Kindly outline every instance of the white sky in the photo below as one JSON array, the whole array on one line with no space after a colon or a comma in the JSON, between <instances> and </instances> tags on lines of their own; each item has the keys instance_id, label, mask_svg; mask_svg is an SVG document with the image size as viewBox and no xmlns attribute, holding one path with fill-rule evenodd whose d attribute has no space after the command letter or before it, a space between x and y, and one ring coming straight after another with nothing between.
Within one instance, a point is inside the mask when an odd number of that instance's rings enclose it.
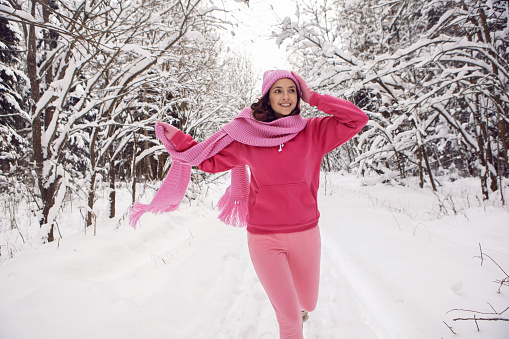
<instances>
[{"instance_id":1,"label":"white sky","mask_svg":"<svg viewBox=\"0 0 509 339\"><path fill-rule=\"evenodd\" d=\"M231 29L235 34L234 36L227 34L226 39L231 39L231 48L238 51L250 59L254 69L255 77L261 77L264 71L270 69L288 69L289 65L285 56L285 47L278 48L275 39L271 37L272 31L277 30L276 25L280 24L285 17L289 17L294 18L296 9L295 2L287 0L268 1L260 0L250 0L248 5L230 0L224 2L223 5L227 10L232 10L232 13L238 26Z\"/></svg>"}]
</instances>

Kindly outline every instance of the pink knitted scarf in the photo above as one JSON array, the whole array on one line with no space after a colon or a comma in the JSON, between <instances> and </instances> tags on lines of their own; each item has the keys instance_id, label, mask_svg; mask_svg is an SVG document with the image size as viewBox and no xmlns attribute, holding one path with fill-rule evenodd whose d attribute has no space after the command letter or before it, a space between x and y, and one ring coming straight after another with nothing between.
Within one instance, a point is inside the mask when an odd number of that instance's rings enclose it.
<instances>
[{"instance_id":1,"label":"pink knitted scarf","mask_svg":"<svg viewBox=\"0 0 509 339\"><path fill-rule=\"evenodd\" d=\"M185 194L190 179L191 167L199 165L205 160L215 155L234 141L252 146L265 147L273 147L284 143L295 137L306 125L306 120L299 115L284 117L271 122L263 122L253 119L251 108L246 108L220 130L204 141L182 152L177 151L174 145L164 136L164 127L156 123L155 128L156 135L162 142L173 158L173 162L169 171L161 186L148 206L137 202L131 207L130 216L130 223L134 228L144 212L160 213L173 211L178 208ZM245 165L232 168L231 183L217 205L221 212L219 216L220 220L229 225L236 226L246 226L247 202L249 191L249 179L247 169Z\"/></svg>"}]
</instances>

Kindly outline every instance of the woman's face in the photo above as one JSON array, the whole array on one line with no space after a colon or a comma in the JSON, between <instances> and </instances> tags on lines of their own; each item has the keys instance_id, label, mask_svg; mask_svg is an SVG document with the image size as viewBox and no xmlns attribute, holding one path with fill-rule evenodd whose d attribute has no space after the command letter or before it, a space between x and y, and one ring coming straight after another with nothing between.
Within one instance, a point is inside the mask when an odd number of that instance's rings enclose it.
<instances>
[{"instance_id":1,"label":"woman's face","mask_svg":"<svg viewBox=\"0 0 509 339\"><path fill-rule=\"evenodd\" d=\"M285 78L281 78L274 83L270 89L269 94L269 98L270 104L277 116L288 116L295 108L297 104L298 97L296 84L291 79Z\"/></svg>"}]
</instances>

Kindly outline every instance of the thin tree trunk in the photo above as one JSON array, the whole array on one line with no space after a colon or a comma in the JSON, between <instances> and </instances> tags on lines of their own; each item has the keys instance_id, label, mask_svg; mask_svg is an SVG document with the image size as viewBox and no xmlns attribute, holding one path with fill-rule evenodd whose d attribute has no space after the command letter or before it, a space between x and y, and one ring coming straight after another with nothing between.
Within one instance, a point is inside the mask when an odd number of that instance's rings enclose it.
<instances>
[{"instance_id":1,"label":"thin tree trunk","mask_svg":"<svg viewBox=\"0 0 509 339\"><path fill-rule=\"evenodd\" d=\"M501 163L502 163L500 156L499 156L498 161L498 166L499 178L500 196L502 204L503 205L505 205L505 200L503 192L502 175L502 167ZM500 155L500 143L497 143L498 151L498 152Z\"/></svg>"},{"instance_id":2,"label":"thin tree trunk","mask_svg":"<svg viewBox=\"0 0 509 339\"><path fill-rule=\"evenodd\" d=\"M136 153L137 145L136 134L134 131L133 136L134 141L133 148L132 168L131 172L132 176L133 183L132 181L132 204L134 204L136 200L136 185L137 181L136 164Z\"/></svg>"},{"instance_id":3,"label":"thin tree trunk","mask_svg":"<svg viewBox=\"0 0 509 339\"><path fill-rule=\"evenodd\" d=\"M484 144L483 140L482 133L479 133L477 136L479 148L478 156L481 164L482 168L480 175L481 183L481 187L483 196L483 200L488 200L489 198L488 184L487 182L488 170L484 154Z\"/></svg>"},{"instance_id":4,"label":"thin tree trunk","mask_svg":"<svg viewBox=\"0 0 509 339\"><path fill-rule=\"evenodd\" d=\"M504 166L506 170L509 169L509 161L508 157L509 151L509 125L505 120L501 119L500 118L501 114L499 113L497 117L498 121L497 124L499 136L501 140L503 151ZM501 106L500 98L498 95L497 106L499 110ZM506 173L504 171L500 172L499 171L499 176L502 176Z\"/></svg>"},{"instance_id":5,"label":"thin tree trunk","mask_svg":"<svg viewBox=\"0 0 509 339\"><path fill-rule=\"evenodd\" d=\"M428 173L431 183L434 192L435 191L436 193L437 189L436 186L431 169L429 161L424 145L425 144L421 145L422 150L422 154L424 158Z\"/></svg>"},{"instance_id":6,"label":"thin tree trunk","mask_svg":"<svg viewBox=\"0 0 509 339\"><path fill-rule=\"evenodd\" d=\"M396 156L398 167L400 174L401 178L403 179L406 177L404 167L403 161L403 157L400 154L400 152L396 151Z\"/></svg>"},{"instance_id":7,"label":"thin tree trunk","mask_svg":"<svg viewBox=\"0 0 509 339\"><path fill-rule=\"evenodd\" d=\"M114 161L112 158L113 152L113 145L111 145L109 151L109 159L110 157L109 166L109 175L110 183L109 188L110 186L109 199L109 208L110 212L109 214L109 218L113 218L115 217L116 209L116 194L115 179L116 173Z\"/></svg>"},{"instance_id":8,"label":"thin tree trunk","mask_svg":"<svg viewBox=\"0 0 509 339\"><path fill-rule=\"evenodd\" d=\"M40 113L36 115L36 105L40 98L40 86L37 69L37 39L34 25L29 25L28 36L27 71L31 87L31 93L32 105L31 109L32 115L32 140L33 154L38 185L41 196L42 204L42 214L39 223L41 227L48 223L48 215L50 210L54 203L54 195L58 178L46 188L43 171L44 159L44 155L42 147L42 123ZM36 15L36 10L37 0L32 0L31 14L34 18ZM48 235L48 242L54 241L53 229L53 225L51 225Z\"/></svg>"},{"instance_id":9,"label":"thin tree trunk","mask_svg":"<svg viewBox=\"0 0 509 339\"><path fill-rule=\"evenodd\" d=\"M485 151L486 168L488 172L488 176L490 180L490 188L493 193L498 189L497 175L490 170L490 164L492 168L496 168L496 165L494 163L494 159L491 147L490 136L488 132L488 127L487 123L481 123L481 132L483 136L484 142L486 146Z\"/></svg>"},{"instance_id":10,"label":"thin tree trunk","mask_svg":"<svg viewBox=\"0 0 509 339\"><path fill-rule=\"evenodd\" d=\"M487 19L486 14L482 7L479 7L478 9L480 25L483 33L482 37L485 43L492 44L492 40L490 34L490 30L487 23ZM487 130L489 121L488 120L488 116L486 113L486 125L483 129L484 137L486 141L487 145L486 154L486 160L488 164L491 164L494 169L498 168L493 158L490 141L490 135ZM490 188L494 193L498 188L497 176L503 175L500 172L496 174L490 170L489 172L490 182L491 180ZM503 114L500 103L499 95L495 94L492 98L495 104L498 114ZM499 73L499 69L496 63L490 60L490 63L492 67L492 73L498 77ZM487 50L491 55L496 58L496 54L491 50Z\"/></svg>"},{"instance_id":11,"label":"thin tree trunk","mask_svg":"<svg viewBox=\"0 0 509 339\"><path fill-rule=\"evenodd\" d=\"M41 121L40 114L36 115L36 104L40 98L40 87L37 72L37 66L36 62L37 54L36 39L35 26L30 24L29 29L28 45L27 62L27 71L31 86L31 93L32 105L31 109L32 113L32 138L33 154L35 163L35 167L40 191L42 193L44 188L42 174L43 163L42 140ZM35 17L35 8L38 0L32 0L32 9L31 14Z\"/></svg>"},{"instance_id":12,"label":"thin tree trunk","mask_svg":"<svg viewBox=\"0 0 509 339\"><path fill-rule=\"evenodd\" d=\"M422 145L419 145L418 148L418 157L419 163L418 161L419 173L420 181L419 185L421 189L422 188L424 187L424 179L422 161L422 157L423 159L422 152Z\"/></svg>"},{"instance_id":13,"label":"thin tree trunk","mask_svg":"<svg viewBox=\"0 0 509 339\"><path fill-rule=\"evenodd\" d=\"M164 178L164 163L165 163L163 154L159 154L158 156L157 171L157 179L159 180L163 180Z\"/></svg>"},{"instance_id":14,"label":"thin tree trunk","mask_svg":"<svg viewBox=\"0 0 509 339\"><path fill-rule=\"evenodd\" d=\"M145 180L150 180L154 179L152 169L150 156L145 156L145 157L142 161L141 171L141 175L145 175ZM143 147L144 150L148 150L149 146L148 137L148 132L145 128L143 131L144 138ZM143 118L144 120L148 118L148 115L144 113Z\"/></svg>"},{"instance_id":15,"label":"thin tree trunk","mask_svg":"<svg viewBox=\"0 0 509 339\"><path fill-rule=\"evenodd\" d=\"M95 188L96 172L94 169L92 174L90 184L89 182L88 207L86 225L87 227L92 225L94 215L93 214L93 208L95 196Z\"/></svg>"},{"instance_id":16,"label":"thin tree trunk","mask_svg":"<svg viewBox=\"0 0 509 339\"><path fill-rule=\"evenodd\" d=\"M88 208L86 222L87 227L92 225L93 211L94 202L95 198L95 184L97 171L96 167L97 159L95 149L98 136L99 128L95 127L92 137L90 141L90 168L91 176L89 185L88 198Z\"/></svg>"},{"instance_id":17,"label":"thin tree trunk","mask_svg":"<svg viewBox=\"0 0 509 339\"><path fill-rule=\"evenodd\" d=\"M331 167L329 158L329 154L327 153L325 158L326 160L327 167L327 171L329 172L331 171Z\"/></svg>"}]
</instances>

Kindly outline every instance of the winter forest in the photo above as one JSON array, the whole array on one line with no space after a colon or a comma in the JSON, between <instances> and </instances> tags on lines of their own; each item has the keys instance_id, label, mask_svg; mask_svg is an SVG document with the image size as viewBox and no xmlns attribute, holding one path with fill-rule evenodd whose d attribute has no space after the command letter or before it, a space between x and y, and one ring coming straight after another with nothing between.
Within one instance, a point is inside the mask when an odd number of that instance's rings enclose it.
<instances>
[{"instance_id":1,"label":"winter forest","mask_svg":"<svg viewBox=\"0 0 509 339\"><path fill-rule=\"evenodd\" d=\"M224 175L209 175L194 168L179 221L172 220L169 229L151 228L151 221L134 231L128 227L128 207L137 200L150 200L173 161L154 134L155 121L169 122L200 142L212 134L257 99L262 71L254 67L252 55L234 47L239 36L250 41L243 26L256 9L255 1L225 0L0 0L0 272L0 291L18 266L35 267L34 262L15 265L15 259L44 248L63 251L74 234L87 235L75 246L99 248L93 235L108 234L108 240L120 245L124 236L116 238L113 232L129 232L146 242L156 238L185 243L199 242L202 228L179 230L179 224L193 223L192 215L212 215L217 186L223 184ZM503 244L509 236L509 0L298 0L292 2L292 16L278 16L258 48L259 53L269 43L285 53L289 67L301 75L315 91L351 101L369 115L370 121L356 137L326 155L322 163L324 207L337 195L347 188L368 198L371 205L385 210L402 230L401 218L414 219L414 225L424 225L410 207L432 206L433 220L472 220L471 210L496 211L497 217L481 219L481 226L494 222L497 231L487 228L477 232ZM309 338L437 338L444 337L501 339L509 333L509 242L492 248L493 257L483 254L482 245L466 255L469 264L478 268L470 258L480 254L485 266L490 261L499 286L490 282L503 298L499 306L487 307L484 291L478 302L442 305L446 310L462 309L465 329L463 336L454 333L460 325L445 320L429 327L443 331L393 332L376 327L376 321L358 311L371 329L351 329L341 335L322 318L321 331L306 329ZM242 319L240 328L227 332L216 323L208 336L196 329L207 325L196 323L171 338L272 338L269 326L274 326L269 304L259 323L268 325L270 334ZM0 305L0 338L46 338L39 325L30 333L8 327L10 307ZM395 203L372 193L403 189L419 192L428 200ZM149 260L168 267L165 247L157 242ZM148 333L123 337L159 338L157 318ZM241 269L238 256L224 258L229 270ZM89 338L93 334L78 336L64 326L62 338ZM472 308L479 310L478 318L493 317L475 327ZM302 109L305 118L322 114L307 105ZM236 242L238 237L221 228L221 236ZM115 338L119 332L103 332L94 338ZM150 288L131 275L129 284ZM143 290L136 300L141 304L150 299ZM90 251L91 261L100 266L103 261ZM41 273L49 260L38 259ZM155 280L164 274L144 271ZM228 320L234 322L242 316L231 313ZM51 303L51 297L37 299L42 303ZM468 188L458 189L457 183L468 183ZM182 315L173 320L177 324L187 318ZM341 310L329 317L345 317ZM244 311L247 318L258 310ZM11 298L12 308L21 299ZM245 274L230 273L237 280ZM208 273L204 264L196 266ZM473 239L477 245L485 238ZM331 286L324 290L335 293ZM215 318L197 317L205 321Z\"/></svg>"}]
</instances>

